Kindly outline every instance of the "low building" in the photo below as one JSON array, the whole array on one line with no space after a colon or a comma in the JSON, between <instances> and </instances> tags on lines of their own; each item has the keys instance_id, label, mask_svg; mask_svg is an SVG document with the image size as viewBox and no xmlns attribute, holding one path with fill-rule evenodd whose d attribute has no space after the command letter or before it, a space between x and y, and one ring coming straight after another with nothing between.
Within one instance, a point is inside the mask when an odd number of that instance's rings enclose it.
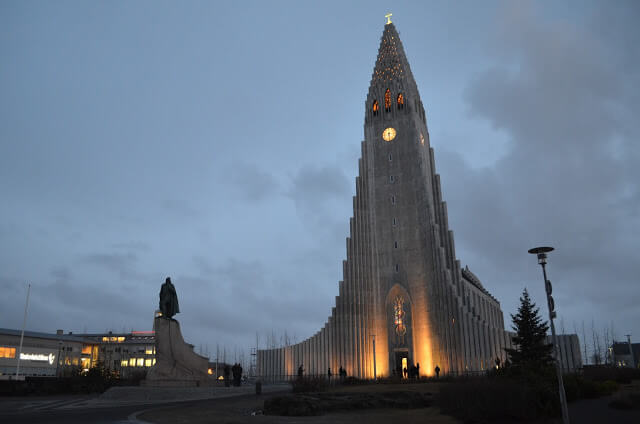
<instances>
[{"instance_id":1,"label":"low building","mask_svg":"<svg viewBox=\"0 0 640 424\"><path fill-rule=\"evenodd\" d=\"M22 346L19 375L24 376L41 376L50 377L71 375L80 372L85 372L99 364L123 378L128 378L147 369L155 364L155 337L153 331L133 331L129 333L99 333L81 334L65 333L59 329L55 334L29 331L25 331ZM12 329L0 329L0 375L16 375L20 345L21 331Z\"/></svg>"},{"instance_id":2,"label":"low building","mask_svg":"<svg viewBox=\"0 0 640 424\"><path fill-rule=\"evenodd\" d=\"M640 343L618 342L614 342L609 349L613 365L618 367L633 368L640 368Z\"/></svg>"},{"instance_id":3,"label":"low building","mask_svg":"<svg viewBox=\"0 0 640 424\"><path fill-rule=\"evenodd\" d=\"M139 373L154 365L156 361L155 354L155 336L154 331L133 331L129 333L87 333L78 335L89 343L98 346L98 361L106 369L115 373L122 378L132 377L134 374Z\"/></svg>"},{"instance_id":4,"label":"low building","mask_svg":"<svg viewBox=\"0 0 640 424\"><path fill-rule=\"evenodd\" d=\"M61 330L56 334L45 333L29 331L25 331L20 354L20 348L21 330L0 329L0 375L15 375L18 365L18 355L20 355L20 367L19 376L42 376L53 377L64 374L65 370L76 368L87 369L95 365L98 359L98 346L82 337L71 334L63 334Z\"/></svg>"}]
</instances>

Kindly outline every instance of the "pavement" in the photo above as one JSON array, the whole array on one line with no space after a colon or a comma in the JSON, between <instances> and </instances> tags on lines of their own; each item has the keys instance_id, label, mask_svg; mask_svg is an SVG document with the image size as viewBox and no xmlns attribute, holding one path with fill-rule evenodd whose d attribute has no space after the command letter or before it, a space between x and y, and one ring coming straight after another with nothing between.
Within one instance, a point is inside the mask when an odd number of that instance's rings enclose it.
<instances>
[{"instance_id":1,"label":"pavement","mask_svg":"<svg viewBox=\"0 0 640 424\"><path fill-rule=\"evenodd\" d=\"M184 405L185 407L213 399L255 395L255 385L246 385L239 387L172 388L124 387L115 387L100 395L86 395L11 397L0 397L0 424L25 423L34 424L55 423L89 423L106 424L143 423L135 418L138 413L158 406L175 405ZM262 389L263 393L270 393L289 390L290 385L265 385Z\"/></svg>"}]
</instances>

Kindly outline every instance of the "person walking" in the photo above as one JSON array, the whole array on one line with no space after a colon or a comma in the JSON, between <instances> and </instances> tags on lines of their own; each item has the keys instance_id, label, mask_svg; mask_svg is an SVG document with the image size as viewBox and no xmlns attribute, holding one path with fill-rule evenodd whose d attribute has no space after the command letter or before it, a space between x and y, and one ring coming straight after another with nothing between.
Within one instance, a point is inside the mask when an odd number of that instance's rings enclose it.
<instances>
[{"instance_id":1,"label":"person walking","mask_svg":"<svg viewBox=\"0 0 640 424\"><path fill-rule=\"evenodd\" d=\"M440 369L438 365L437 364L435 368L436 378L439 378L439 375Z\"/></svg>"}]
</instances>

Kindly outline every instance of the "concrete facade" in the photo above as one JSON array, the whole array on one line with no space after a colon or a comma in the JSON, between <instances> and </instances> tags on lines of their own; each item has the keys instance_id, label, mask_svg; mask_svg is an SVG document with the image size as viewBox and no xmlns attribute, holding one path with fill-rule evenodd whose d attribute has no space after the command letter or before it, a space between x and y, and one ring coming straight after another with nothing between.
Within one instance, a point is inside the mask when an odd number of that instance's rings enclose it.
<instances>
[{"instance_id":1,"label":"concrete facade","mask_svg":"<svg viewBox=\"0 0 640 424\"><path fill-rule=\"evenodd\" d=\"M301 364L306 374L326 375L329 367L336 376L340 367L346 368L347 374L362 378L378 376L391 376L407 365L420 363L420 375L433 375L437 365L443 374L483 371L495 365L496 358L505 361L504 347L510 344L510 336L505 332L503 314L499 303L468 268L462 268L456 257L453 233L448 226L447 207L442 198L440 178L435 169L434 151L431 147L425 111L398 34L393 24L385 25L365 105L364 140L361 144L361 155L350 224L350 236L346 241L347 258L343 263L343 276L331 315L318 333L298 344L277 349L258 350L257 365L259 375L266 379L277 379L294 375Z\"/></svg>"}]
</instances>

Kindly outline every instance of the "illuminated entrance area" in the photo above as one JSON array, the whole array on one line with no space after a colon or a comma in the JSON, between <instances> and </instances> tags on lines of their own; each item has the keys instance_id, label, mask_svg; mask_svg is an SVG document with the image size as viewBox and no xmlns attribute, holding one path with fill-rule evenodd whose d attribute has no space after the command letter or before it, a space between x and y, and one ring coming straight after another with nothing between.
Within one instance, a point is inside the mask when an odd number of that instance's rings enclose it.
<instances>
[{"instance_id":1,"label":"illuminated entrance area","mask_svg":"<svg viewBox=\"0 0 640 424\"><path fill-rule=\"evenodd\" d=\"M407 378L406 377L404 370L409 370L408 354L408 350L397 350L394 352L395 362L394 366L395 374L403 378Z\"/></svg>"}]
</instances>

